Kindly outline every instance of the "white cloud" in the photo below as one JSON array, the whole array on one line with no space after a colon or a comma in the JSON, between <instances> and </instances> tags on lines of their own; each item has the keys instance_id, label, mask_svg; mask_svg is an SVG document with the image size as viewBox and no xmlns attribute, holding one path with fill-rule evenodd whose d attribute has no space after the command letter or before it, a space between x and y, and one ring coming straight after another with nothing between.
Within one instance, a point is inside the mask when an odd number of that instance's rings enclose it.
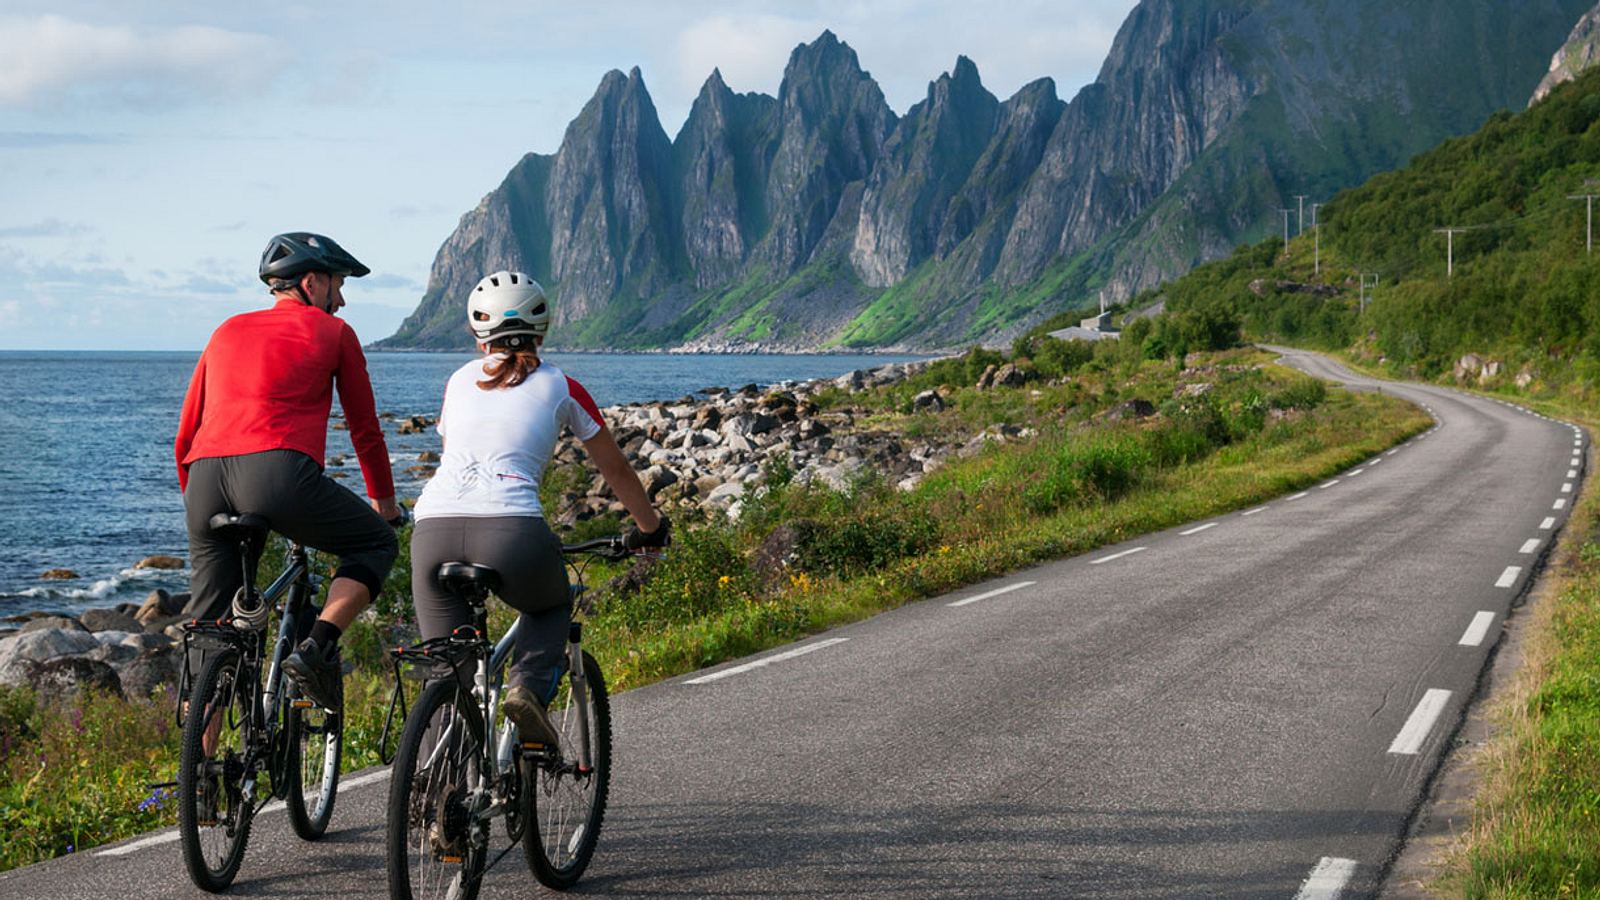
<instances>
[{"instance_id":1,"label":"white cloud","mask_svg":"<svg viewBox=\"0 0 1600 900\"><path fill-rule=\"evenodd\" d=\"M680 89L693 95L715 67L719 68L726 83L736 92L758 91L775 95L790 53L797 45L815 39L826 26L818 20L792 18L776 15L747 15L731 14L711 16L692 23L677 35L674 59L674 75Z\"/></svg>"},{"instance_id":2,"label":"white cloud","mask_svg":"<svg viewBox=\"0 0 1600 900\"><path fill-rule=\"evenodd\" d=\"M29 17L0 17L0 105L17 106L47 102L65 96L151 102L189 95L232 91L269 80L276 67L274 57L278 43L265 36L201 25L189 25L163 28L89 24L53 14Z\"/></svg>"}]
</instances>

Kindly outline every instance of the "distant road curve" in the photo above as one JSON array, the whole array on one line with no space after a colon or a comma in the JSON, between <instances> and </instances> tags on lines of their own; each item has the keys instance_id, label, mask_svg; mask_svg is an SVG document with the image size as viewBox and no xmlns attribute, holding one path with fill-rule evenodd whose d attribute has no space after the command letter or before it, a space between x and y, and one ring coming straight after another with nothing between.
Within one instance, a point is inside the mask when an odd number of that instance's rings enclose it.
<instances>
[{"instance_id":1,"label":"distant road curve","mask_svg":"<svg viewBox=\"0 0 1600 900\"><path fill-rule=\"evenodd\" d=\"M1374 895L1504 626L1571 509L1589 456L1587 434L1499 402L1426 385L1382 383L1381 389L1424 406L1438 421L1433 430L1313 486L1264 504L1017 572L752 657L626 693L616 699L617 769L599 855L577 894L607 896L1351 897ZM259 820L234 895L383 897L384 772L348 779L328 839L313 845L294 840L280 811ZM193 896L170 830L0 875L0 896L88 898ZM488 875L484 897L537 894L516 852ZM1381 387L1317 354L1284 350L1287 363L1356 388Z\"/></svg>"}]
</instances>

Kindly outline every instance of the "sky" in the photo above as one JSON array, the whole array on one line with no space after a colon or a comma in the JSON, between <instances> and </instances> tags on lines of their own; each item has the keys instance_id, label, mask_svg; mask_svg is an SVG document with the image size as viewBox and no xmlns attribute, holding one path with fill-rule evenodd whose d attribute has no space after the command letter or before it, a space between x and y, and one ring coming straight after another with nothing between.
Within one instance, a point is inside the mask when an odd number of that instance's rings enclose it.
<instances>
[{"instance_id":1,"label":"sky","mask_svg":"<svg viewBox=\"0 0 1600 900\"><path fill-rule=\"evenodd\" d=\"M640 67L669 137L677 134L704 79L717 67L733 90L776 94L790 51L829 28L853 48L898 114L926 96L928 84L964 54L975 62L988 89L1003 99L1036 78L1050 76L1066 100L1094 78L1134 0L1014 0L1002 8L962 0L723 2L716 0L594 3L488 0L249 4L220 0L7 0L0 8L0 349L198 350L222 319L271 302L255 275L260 253L273 233L306 229L330 235L373 269L372 276L347 284L345 316L365 342L390 335L421 298L435 253L457 224L527 152L551 153L607 70Z\"/></svg>"}]
</instances>

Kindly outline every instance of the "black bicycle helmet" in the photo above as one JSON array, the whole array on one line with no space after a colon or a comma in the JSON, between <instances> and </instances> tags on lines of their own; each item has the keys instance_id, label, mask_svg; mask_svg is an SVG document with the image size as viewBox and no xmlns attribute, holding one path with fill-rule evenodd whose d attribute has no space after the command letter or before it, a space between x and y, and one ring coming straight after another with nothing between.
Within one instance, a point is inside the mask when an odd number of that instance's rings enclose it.
<instances>
[{"instance_id":1,"label":"black bicycle helmet","mask_svg":"<svg viewBox=\"0 0 1600 900\"><path fill-rule=\"evenodd\" d=\"M277 282L292 281L309 272L321 272L352 277L363 277L372 271L328 237L308 232L294 232L277 235L270 240L261 258L259 269L259 278L270 286Z\"/></svg>"}]
</instances>

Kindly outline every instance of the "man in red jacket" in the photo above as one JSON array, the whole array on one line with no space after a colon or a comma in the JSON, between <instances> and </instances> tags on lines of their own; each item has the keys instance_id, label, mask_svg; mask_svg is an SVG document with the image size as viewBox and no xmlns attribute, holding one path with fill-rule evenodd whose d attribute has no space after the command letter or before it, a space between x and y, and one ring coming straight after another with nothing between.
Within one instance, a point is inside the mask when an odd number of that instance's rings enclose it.
<instances>
[{"instance_id":1,"label":"man in red jacket","mask_svg":"<svg viewBox=\"0 0 1600 900\"><path fill-rule=\"evenodd\" d=\"M273 307L228 318L213 334L198 363L185 399L175 446L190 543L193 606L206 618L220 618L227 612L242 579L238 544L211 534L209 519L220 512L264 515L276 532L340 558L320 617L284 665L306 695L330 711L339 709L342 678L337 643L341 634L378 593L399 549L392 525L400 520L390 464L360 343L350 326L334 315L345 303L340 290L346 277L364 277L370 270L328 237L298 231L273 237L262 257L258 274L277 298ZM367 503L323 474L327 423L335 384L370 499Z\"/></svg>"}]
</instances>

